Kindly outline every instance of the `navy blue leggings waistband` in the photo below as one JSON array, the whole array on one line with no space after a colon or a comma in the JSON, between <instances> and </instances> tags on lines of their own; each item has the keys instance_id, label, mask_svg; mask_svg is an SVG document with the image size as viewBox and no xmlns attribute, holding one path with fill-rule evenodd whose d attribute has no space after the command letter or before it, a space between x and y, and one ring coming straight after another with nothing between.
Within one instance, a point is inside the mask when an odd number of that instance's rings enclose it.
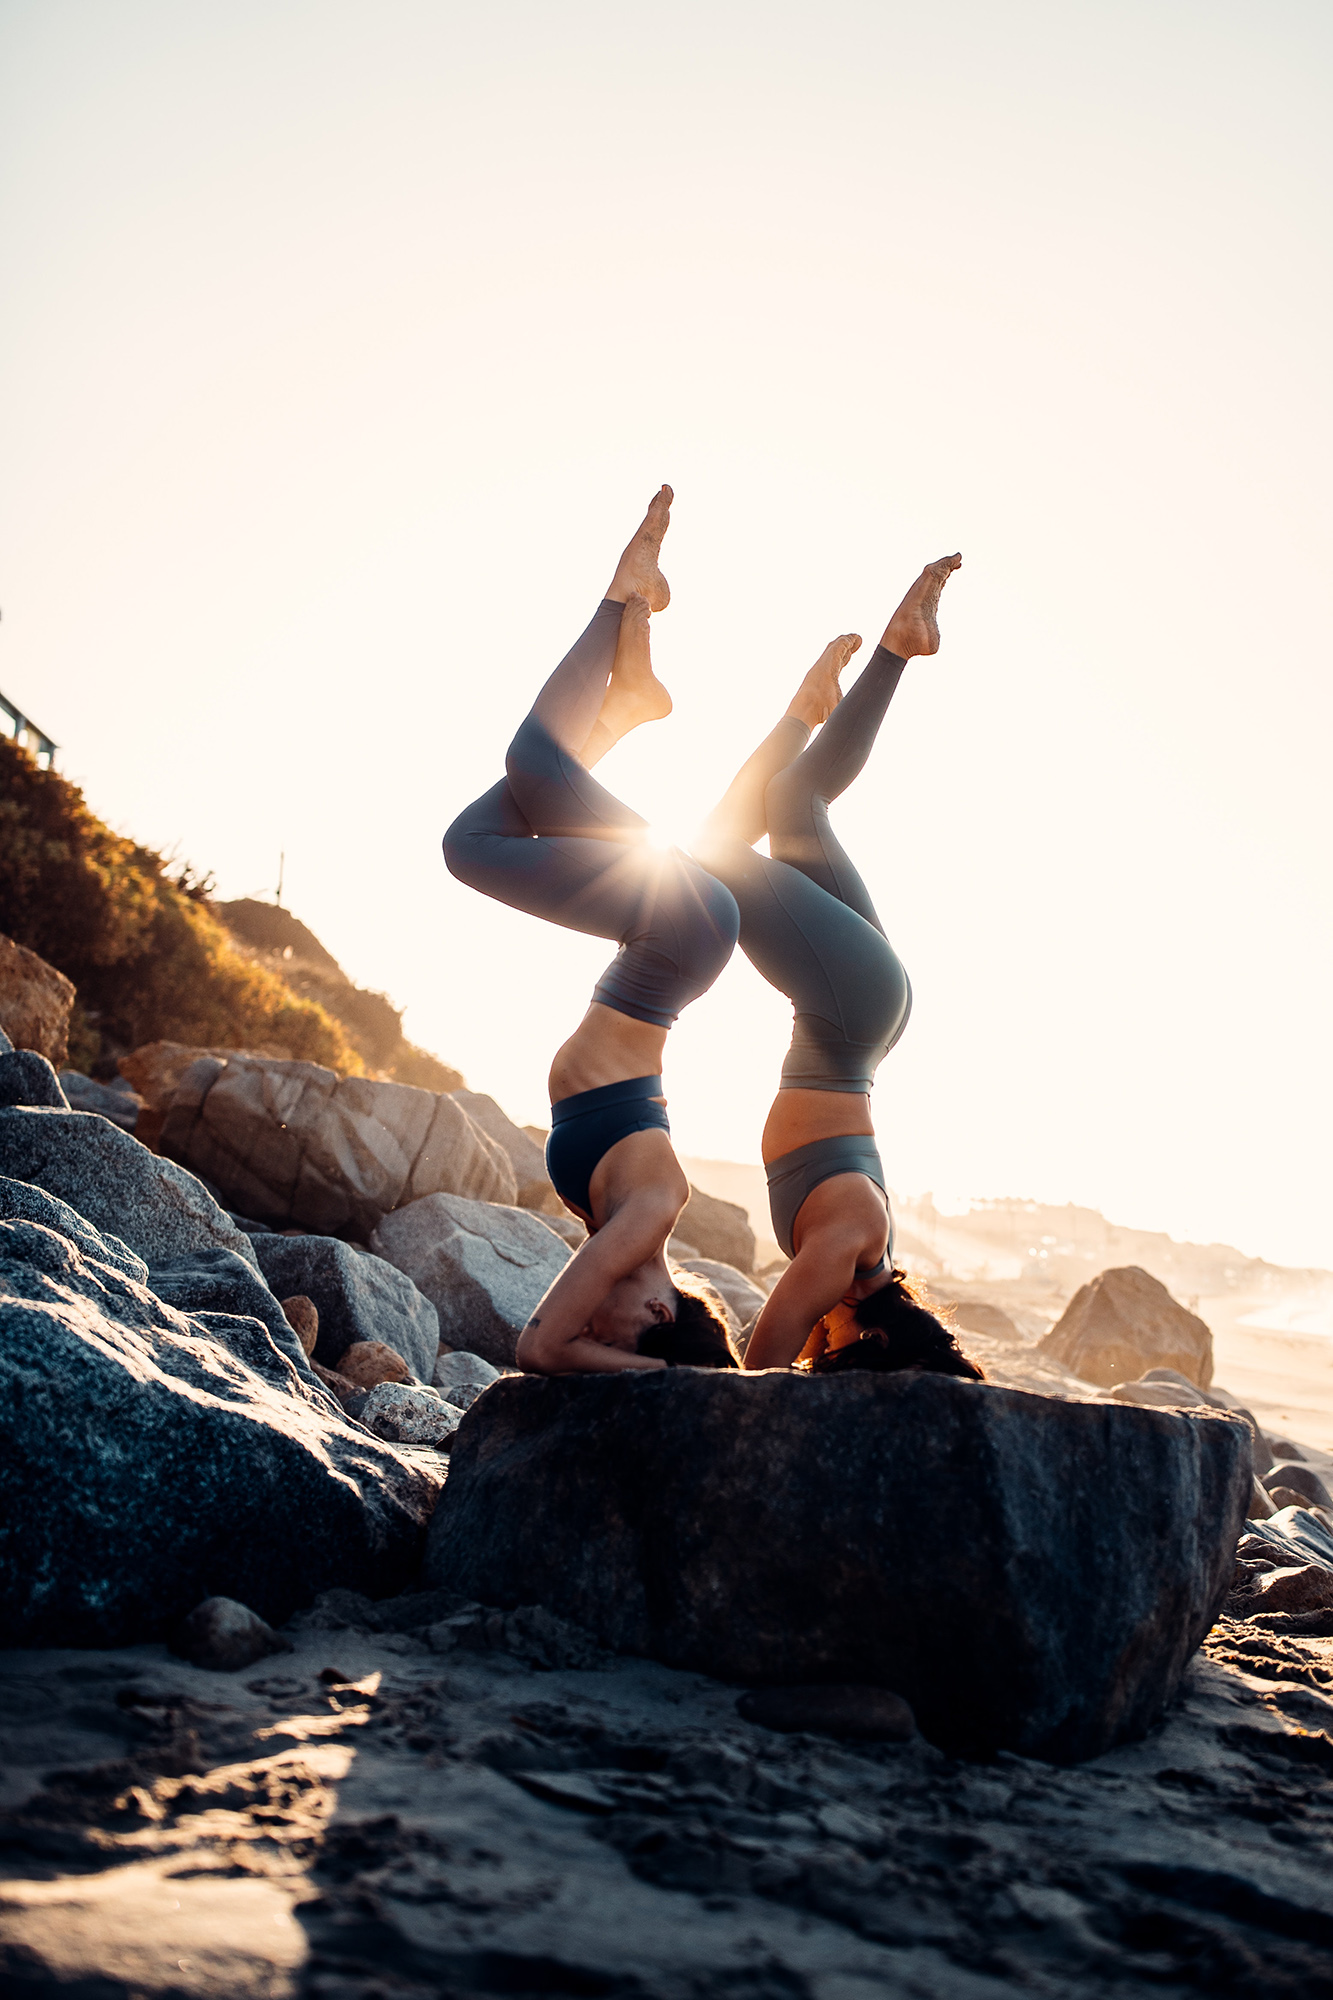
<instances>
[{"instance_id":1,"label":"navy blue leggings waistband","mask_svg":"<svg viewBox=\"0 0 1333 2000\"><path fill-rule=\"evenodd\" d=\"M661 1074L625 1080L571 1095L553 1104L551 1108L553 1128L572 1119L616 1105L660 1097L663 1093Z\"/></svg>"},{"instance_id":2,"label":"navy blue leggings waistband","mask_svg":"<svg viewBox=\"0 0 1333 2000\"><path fill-rule=\"evenodd\" d=\"M640 1131L656 1129L670 1131L665 1105L661 1102L661 1075L629 1079L568 1096L552 1106L552 1129L546 1145L547 1171L559 1195L570 1207L591 1216L591 1177L602 1158L622 1139Z\"/></svg>"}]
</instances>

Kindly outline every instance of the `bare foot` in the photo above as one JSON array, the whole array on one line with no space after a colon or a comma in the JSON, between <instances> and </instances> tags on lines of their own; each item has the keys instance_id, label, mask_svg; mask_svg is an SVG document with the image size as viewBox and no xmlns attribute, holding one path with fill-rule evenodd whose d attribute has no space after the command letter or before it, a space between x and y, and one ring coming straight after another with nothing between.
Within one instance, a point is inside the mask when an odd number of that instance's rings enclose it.
<instances>
[{"instance_id":1,"label":"bare foot","mask_svg":"<svg viewBox=\"0 0 1333 2000\"><path fill-rule=\"evenodd\" d=\"M649 634L650 609L647 597L637 592L626 599L611 677L599 714L580 759L590 769L616 742L642 723L664 717L672 712L672 697L652 671Z\"/></svg>"},{"instance_id":2,"label":"bare foot","mask_svg":"<svg viewBox=\"0 0 1333 2000\"><path fill-rule=\"evenodd\" d=\"M645 597L650 612L662 611L670 602L670 589L659 567L660 547L669 524L671 505L674 497L672 488L665 483L651 501L643 522L630 541L621 557L606 595L610 600L625 603L636 593Z\"/></svg>"},{"instance_id":3,"label":"bare foot","mask_svg":"<svg viewBox=\"0 0 1333 2000\"><path fill-rule=\"evenodd\" d=\"M844 634L829 643L818 660L805 676L786 713L799 719L812 729L824 722L842 697L838 678L854 653L863 643L859 634Z\"/></svg>"},{"instance_id":4,"label":"bare foot","mask_svg":"<svg viewBox=\"0 0 1333 2000\"><path fill-rule=\"evenodd\" d=\"M881 643L884 649L902 658L934 654L941 643L936 614L941 591L950 574L962 564L961 554L954 554L928 564L910 588L886 628Z\"/></svg>"}]
</instances>

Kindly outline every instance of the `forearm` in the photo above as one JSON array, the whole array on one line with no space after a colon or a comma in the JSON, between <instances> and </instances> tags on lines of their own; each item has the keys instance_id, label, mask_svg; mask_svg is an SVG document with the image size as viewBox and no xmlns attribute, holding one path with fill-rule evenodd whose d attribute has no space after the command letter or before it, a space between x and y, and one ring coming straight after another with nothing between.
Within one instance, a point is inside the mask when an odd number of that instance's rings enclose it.
<instances>
[{"instance_id":1,"label":"forearm","mask_svg":"<svg viewBox=\"0 0 1333 2000\"><path fill-rule=\"evenodd\" d=\"M746 1349L743 1366L748 1371L793 1366L809 1341L815 1319L804 1309L778 1306L770 1299L757 1320Z\"/></svg>"},{"instance_id":2,"label":"forearm","mask_svg":"<svg viewBox=\"0 0 1333 2000\"><path fill-rule=\"evenodd\" d=\"M632 1371L644 1372L665 1368L668 1364L659 1357L644 1355L604 1344L582 1334L546 1347L538 1339L525 1344L525 1336L521 1337L517 1356L520 1366L527 1372L554 1375Z\"/></svg>"},{"instance_id":3,"label":"forearm","mask_svg":"<svg viewBox=\"0 0 1333 2000\"><path fill-rule=\"evenodd\" d=\"M792 1366L803 1353L818 1322L839 1302L854 1280L856 1250L825 1244L801 1252L785 1272L760 1313L746 1350L743 1366L748 1370Z\"/></svg>"}]
</instances>

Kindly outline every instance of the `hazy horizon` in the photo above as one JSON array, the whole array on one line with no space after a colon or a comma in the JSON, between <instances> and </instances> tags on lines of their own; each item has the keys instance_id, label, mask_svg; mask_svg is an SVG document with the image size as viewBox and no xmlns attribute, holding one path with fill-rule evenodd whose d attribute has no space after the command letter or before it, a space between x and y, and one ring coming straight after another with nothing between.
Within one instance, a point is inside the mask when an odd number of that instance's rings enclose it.
<instances>
[{"instance_id":1,"label":"hazy horizon","mask_svg":"<svg viewBox=\"0 0 1333 2000\"><path fill-rule=\"evenodd\" d=\"M921 562L958 547L938 658L910 666L868 769L834 815L914 983L913 1021L881 1071L874 1107L889 1181L903 1189L1079 1202L1121 1222L1294 1265L1333 1267L1329 778L1329 12L1312 4L958 4L944 18L900 5L683 5L660 19L580 0L568 8L195 0L0 0L0 235L10 292L0 336L0 687L61 743L60 767L117 828L216 872L220 895L271 894L286 851L285 901L357 979L406 1007L406 1029L524 1121L545 1123L549 1055L578 1019L608 948L494 906L449 880L438 854L443 827L500 772L505 744L544 677L583 625L657 482L678 492L664 563L675 595L653 638L676 712L616 750L599 775L677 838L704 813L831 633L857 628L870 645ZM738 958L671 1037L666 1085L682 1154L750 1162L789 1031L786 1004Z\"/></svg>"}]
</instances>

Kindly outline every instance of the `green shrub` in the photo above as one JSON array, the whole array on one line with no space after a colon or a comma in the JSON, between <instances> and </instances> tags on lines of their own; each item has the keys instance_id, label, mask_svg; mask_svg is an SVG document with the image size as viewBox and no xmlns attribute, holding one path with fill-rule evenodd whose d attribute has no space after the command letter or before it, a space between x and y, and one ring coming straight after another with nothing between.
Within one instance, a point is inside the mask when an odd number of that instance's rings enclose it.
<instances>
[{"instance_id":1,"label":"green shrub","mask_svg":"<svg viewBox=\"0 0 1333 2000\"><path fill-rule=\"evenodd\" d=\"M342 1027L322 1006L293 992L282 979L236 949L226 930L207 908L208 885L181 868L173 876L164 857L114 833L88 810L80 791L55 772L39 769L28 753L0 737L0 930L39 954L73 981L79 991L70 1055L82 1066L161 1038L205 1046L254 1049L318 1062L343 1073L363 1074L365 1066Z\"/></svg>"}]
</instances>

